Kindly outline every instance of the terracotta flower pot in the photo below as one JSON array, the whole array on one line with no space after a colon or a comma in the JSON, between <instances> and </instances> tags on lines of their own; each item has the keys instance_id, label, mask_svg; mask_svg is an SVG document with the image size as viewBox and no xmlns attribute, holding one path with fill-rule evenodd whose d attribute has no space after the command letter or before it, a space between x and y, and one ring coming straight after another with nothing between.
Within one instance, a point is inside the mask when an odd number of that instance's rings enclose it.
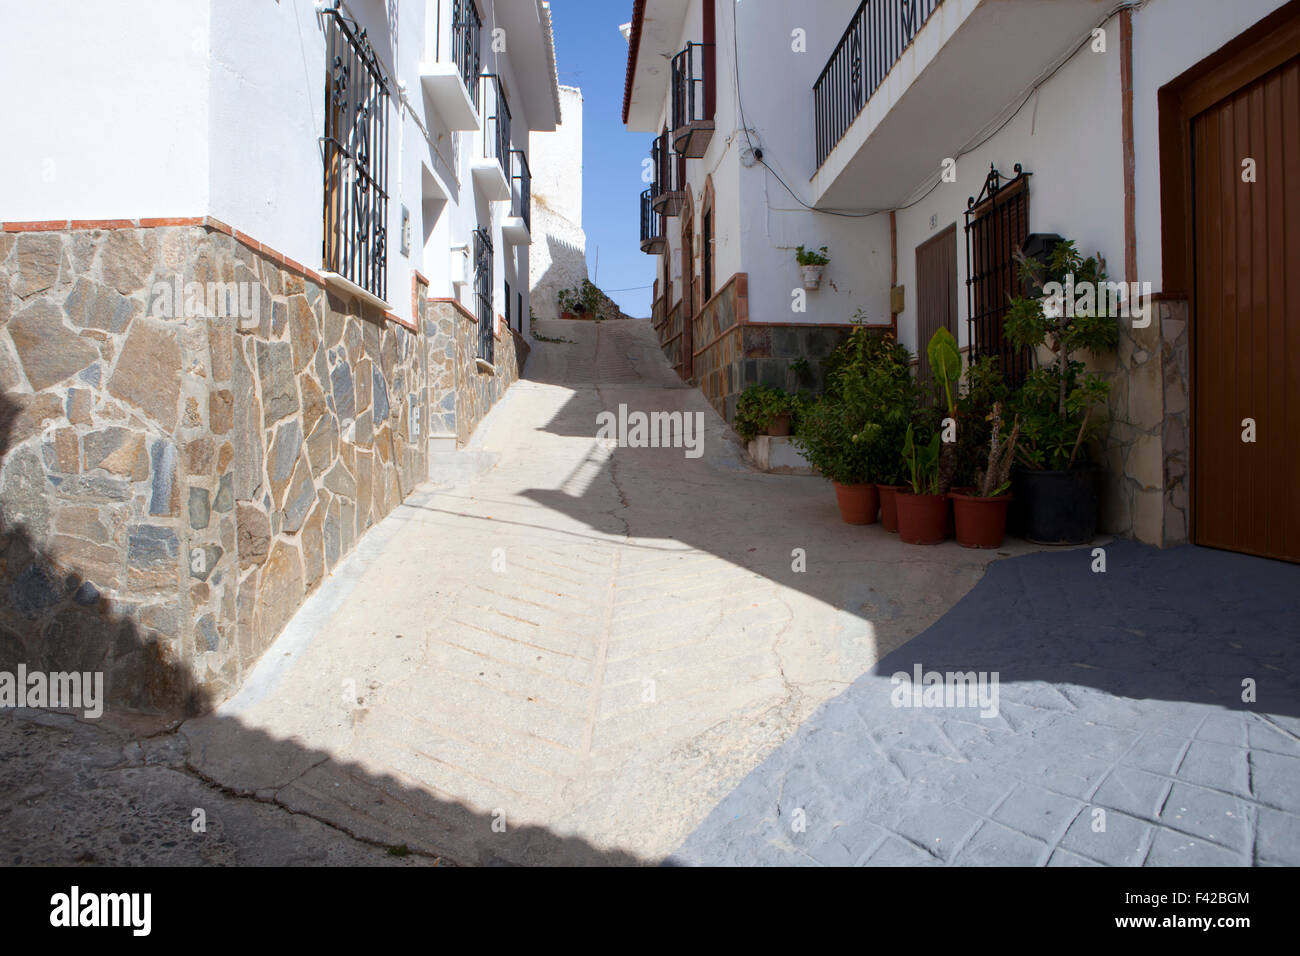
<instances>
[{"instance_id":1,"label":"terracotta flower pot","mask_svg":"<svg viewBox=\"0 0 1300 956\"><path fill-rule=\"evenodd\" d=\"M906 486L898 485L885 485L877 484L881 506L881 520L882 526L887 532L898 533L898 525L896 505L896 493Z\"/></svg>"},{"instance_id":2,"label":"terracotta flower pot","mask_svg":"<svg viewBox=\"0 0 1300 956\"><path fill-rule=\"evenodd\" d=\"M945 521L945 530L947 537L953 537L955 534L955 519L953 499L952 495L973 495L976 490L974 487L966 486L950 488Z\"/></svg>"},{"instance_id":3,"label":"terracotta flower pot","mask_svg":"<svg viewBox=\"0 0 1300 956\"><path fill-rule=\"evenodd\" d=\"M790 435L791 416L789 412L778 415L771 421L766 430L767 435L778 437L785 437Z\"/></svg>"},{"instance_id":4,"label":"terracotta flower pot","mask_svg":"<svg viewBox=\"0 0 1300 956\"><path fill-rule=\"evenodd\" d=\"M1008 507L1013 497L1008 494L990 498L959 493L955 491L950 493L955 516L955 530L957 541L963 548L994 549L1001 547L1005 537Z\"/></svg>"},{"instance_id":5,"label":"terracotta flower pot","mask_svg":"<svg viewBox=\"0 0 1300 956\"><path fill-rule=\"evenodd\" d=\"M858 525L872 524L876 521L879 504L879 497L875 484L865 484L845 485L835 482L837 501L843 522Z\"/></svg>"},{"instance_id":6,"label":"terracotta flower pot","mask_svg":"<svg viewBox=\"0 0 1300 956\"><path fill-rule=\"evenodd\" d=\"M574 320L574 314L569 311L564 311L560 313L563 320Z\"/></svg>"},{"instance_id":7,"label":"terracotta flower pot","mask_svg":"<svg viewBox=\"0 0 1300 956\"><path fill-rule=\"evenodd\" d=\"M942 543L947 537L945 525L949 499L946 495L917 495L903 488L896 493L896 504L899 534L904 543L919 545L932 545Z\"/></svg>"}]
</instances>

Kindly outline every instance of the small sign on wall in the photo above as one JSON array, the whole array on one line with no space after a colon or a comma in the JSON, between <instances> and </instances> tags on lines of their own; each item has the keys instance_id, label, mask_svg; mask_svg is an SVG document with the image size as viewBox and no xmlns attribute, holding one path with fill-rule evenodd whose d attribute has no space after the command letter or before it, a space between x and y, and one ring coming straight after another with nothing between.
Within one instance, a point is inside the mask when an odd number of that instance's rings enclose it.
<instances>
[{"instance_id":1,"label":"small sign on wall","mask_svg":"<svg viewBox=\"0 0 1300 956\"><path fill-rule=\"evenodd\" d=\"M901 313L905 311L905 287L901 285L891 287L890 291L891 301L890 310L894 313Z\"/></svg>"},{"instance_id":2,"label":"small sign on wall","mask_svg":"<svg viewBox=\"0 0 1300 956\"><path fill-rule=\"evenodd\" d=\"M400 253L404 256L410 256L410 243L411 235L409 210L404 204L401 208Z\"/></svg>"}]
</instances>

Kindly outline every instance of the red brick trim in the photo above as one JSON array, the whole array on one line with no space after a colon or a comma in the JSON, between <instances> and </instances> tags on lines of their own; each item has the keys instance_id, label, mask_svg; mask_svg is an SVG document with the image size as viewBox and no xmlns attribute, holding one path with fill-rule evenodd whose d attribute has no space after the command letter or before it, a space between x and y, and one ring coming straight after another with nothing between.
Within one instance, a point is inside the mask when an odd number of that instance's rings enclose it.
<instances>
[{"instance_id":1,"label":"red brick trim","mask_svg":"<svg viewBox=\"0 0 1300 956\"><path fill-rule=\"evenodd\" d=\"M6 232L35 232L64 230L70 226L68 220L50 221L5 222L2 229Z\"/></svg>"},{"instance_id":2,"label":"red brick trim","mask_svg":"<svg viewBox=\"0 0 1300 956\"><path fill-rule=\"evenodd\" d=\"M166 218L141 218L139 222L140 228L152 228L172 226L205 226L205 217L168 217Z\"/></svg>"},{"instance_id":3,"label":"red brick trim","mask_svg":"<svg viewBox=\"0 0 1300 956\"><path fill-rule=\"evenodd\" d=\"M478 320L476 316L470 312L457 300L453 298L435 297L430 297L429 301L435 303L444 303L452 305L455 309L458 312L468 320L477 324Z\"/></svg>"},{"instance_id":4,"label":"red brick trim","mask_svg":"<svg viewBox=\"0 0 1300 956\"><path fill-rule=\"evenodd\" d=\"M406 319L391 311L385 310L384 315L385 319L402 326L413 332L418 332L418 327L414 322Z\"/></svg>"}]
</instances>

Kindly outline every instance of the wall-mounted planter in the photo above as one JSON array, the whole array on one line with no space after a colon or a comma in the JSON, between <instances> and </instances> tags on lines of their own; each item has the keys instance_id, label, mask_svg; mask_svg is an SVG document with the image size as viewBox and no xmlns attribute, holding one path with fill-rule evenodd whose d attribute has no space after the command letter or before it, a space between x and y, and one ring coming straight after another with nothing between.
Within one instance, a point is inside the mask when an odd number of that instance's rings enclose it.
<instances>
[{"instance_id":1,"label":"wall-mounted planter","mask_svg":"<svg viewBox=\"0 0 1300 956\"><path fill-rule=\"evenodd\" d=\"M824 272L825 265L806 265L800 267L802 278L803 286L805 290L817 290L820 286Z\"/></svg>"}]
</instances>

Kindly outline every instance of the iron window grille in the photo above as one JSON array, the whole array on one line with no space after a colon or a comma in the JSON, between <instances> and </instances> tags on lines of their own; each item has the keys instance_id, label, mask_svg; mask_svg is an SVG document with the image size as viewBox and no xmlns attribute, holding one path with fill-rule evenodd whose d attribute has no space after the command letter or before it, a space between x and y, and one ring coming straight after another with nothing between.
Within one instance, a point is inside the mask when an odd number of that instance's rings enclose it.
<instances>
[{"instance_id":1,"label":"iron window grille","mask_svg":"<svg viewBox=\"0 0 1300 956\"><path fill-rule=\"evenodd\" d=\"M517 188L512 190L515 214L523 219L526 227L531 235L531 174L525 153L519 150L511 150L514 163L514 170L513 181L517 184Z\"/></svg>"},{"instance_id":2,"label":"iron window grille","mask_svg":"<svg viewBox=\"0 0 1300 956\"><path fill-rule=\"evenodd\" d=\"M468 92L475 110L479 109L480 98L477 78L480 74L481 68L480 38L482 22L474 0L452 0L451 46L452 50L452 60Z\"/></svg>"},{"instance_id":3,"label":"iron window grille","mask_svg":"<svg viewBox=\"0 0 1300 956\"><path fill-rule=\"evenodd\" d=\"M891 70L943 0L863 0L813 87L817 167L821 166Z\"/></svg>"},{"instance_id":4,"label":"iron window grille","mask_svg":"<svg viewBox=\"0 0 1300 956\"><path fill-rule=\"evenodd\" d=\"M474 281L478 327L478 357L492 365L494 358L493 269L493 248L490 234L487 229L479 228L474 231Z\"/></svg>"},{"instance_id":5,"label":"iron window grille","mask_svg":"<svg viewBox=\"0 0 1300 956\"><path fill-rule=\"evenodd\" d=\"M336 273L381 299L386 299L386 248L388 213L387 172L388 159L387 126L389 94L381 67L365 32L336 8L325 11L328 73L325 92L326 103L323 148L324 178L324 220L323 259L325 271Z\"/></svg>"},{"instance_id":6,"label":"iron window grille","mask_svg":"<svg viewBox=\"0 0 1300 956\"><path fill-rule=\"evenodd\" d=\"M483 139L484 145L484 158L497 159L508 181L511 177L510 160L511 128L511 116L501 80L497 74L481 74L486 87L492 91L490 103L485 103L485 108L492 108L492 113L484 127Z\"/></svg>"},{"instance_id":7,"label":"iron window grille","mask_svg":"<svg viewBox=\"0 0 1300 956\"><path fill-rule=\"evenodd\" d=\"M1012 299L1023 291L1017 256L1029 234L1029 174L1016 164L1014 177L1004 183L998 170L991 166L979 196L968 198L965 226L967 255L968 326L972 357L994 356L998 358L1005 379L1014 386L1021 383L1030 369L1031 357L1028 350L1017 350L1004 338L1003 323Z\"/></svg>"},{"instance_id":8,"label":"iron window grille","mask_svg":"<svg viewBox=\"0 0 1300 956\"><path fill-rule=\"evenodd\" d=\"M707 209L701 217L701 247L703 293L702 300L706 304L713 296L713 246L712 209Z\"/></svg>"}]
</instances>

